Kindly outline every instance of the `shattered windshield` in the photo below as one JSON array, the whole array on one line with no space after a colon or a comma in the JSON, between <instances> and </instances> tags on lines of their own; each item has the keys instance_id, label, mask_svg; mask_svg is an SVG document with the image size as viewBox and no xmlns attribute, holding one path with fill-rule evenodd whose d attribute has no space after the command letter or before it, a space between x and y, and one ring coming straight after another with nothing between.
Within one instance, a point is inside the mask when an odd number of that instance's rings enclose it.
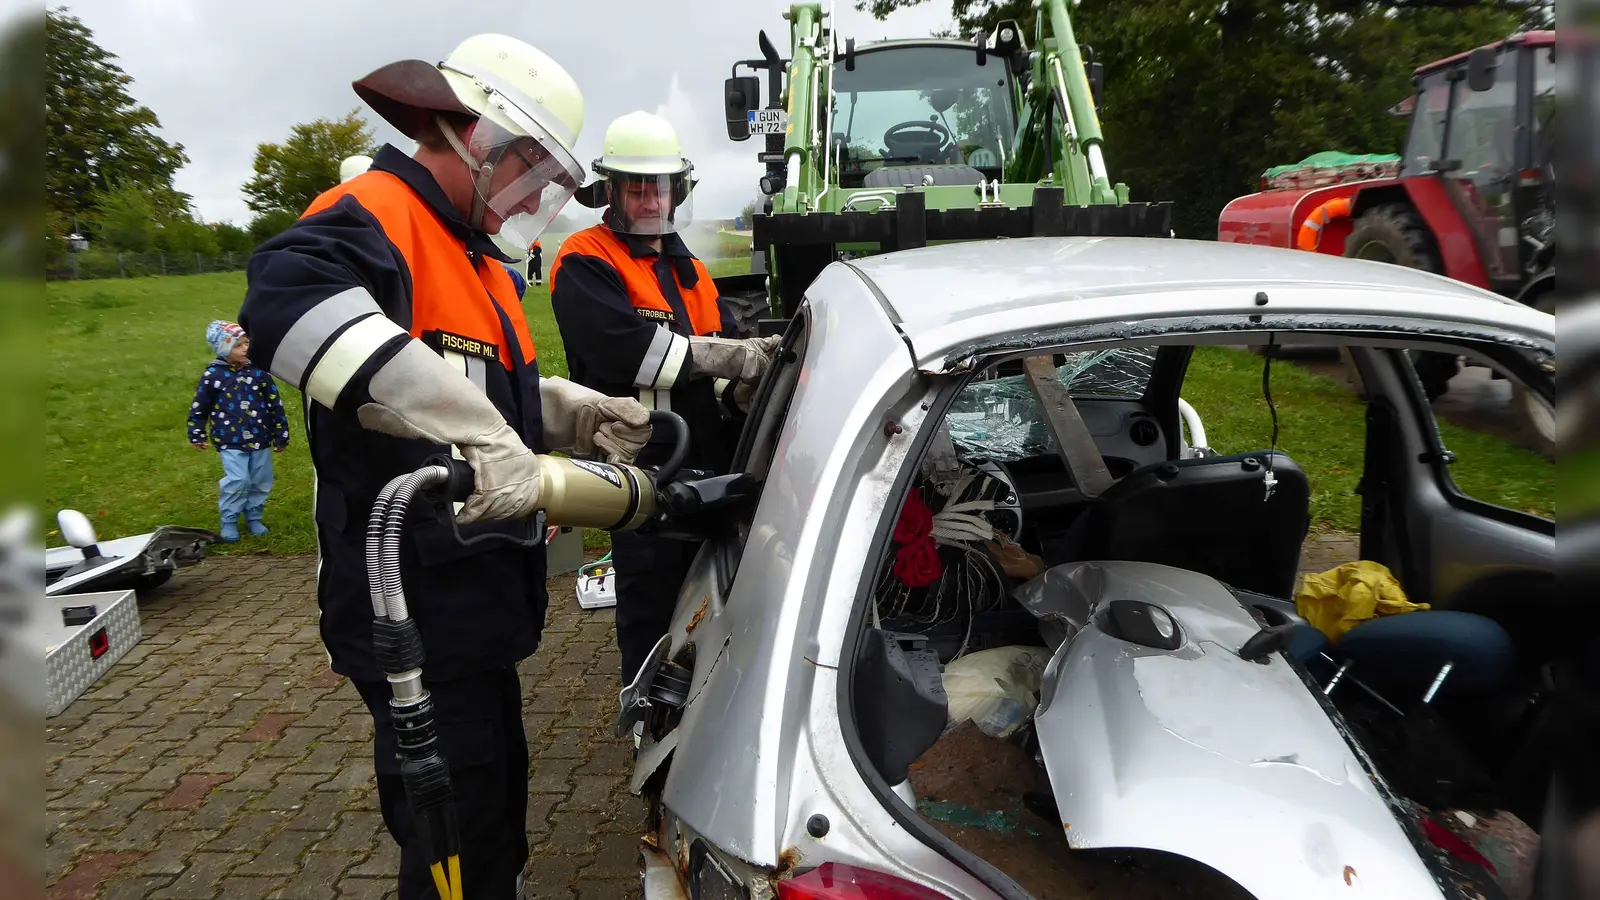
<instances>
[{"instance_id":1,"label":"shattered windshield","mask_svg":"<svg viewBox=\"0 0 1600 900\"><path fill-rule=\"evenodd\" d=\"M946 419L951 439L960 451L1006 462L1055 453L1057 448L1024 375L1008 375L970 382L954 400ZM1155 348L1132 347L1057 354L1057 376L1073 398L1142 399L1148 385L1155 358Z\"/></svg>"}]
</instances>

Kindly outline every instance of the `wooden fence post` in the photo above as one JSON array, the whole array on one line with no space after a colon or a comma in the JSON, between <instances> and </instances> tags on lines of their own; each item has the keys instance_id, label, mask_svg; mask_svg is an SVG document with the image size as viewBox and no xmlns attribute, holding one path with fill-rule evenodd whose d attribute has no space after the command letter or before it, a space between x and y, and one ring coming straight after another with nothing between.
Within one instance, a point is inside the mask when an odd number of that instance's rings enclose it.
<instances>
[{"instance_id":1,"label":"wooden fence post","mask_svg":"<svg viewBox=\"0 0 1600 900\"><path fill-rule=\"evenodd\" d=\"M116 255L119 273L119 277L127 277L123 263L123 255L121 251L118 251Z\"/></svg>"}]
</instances>

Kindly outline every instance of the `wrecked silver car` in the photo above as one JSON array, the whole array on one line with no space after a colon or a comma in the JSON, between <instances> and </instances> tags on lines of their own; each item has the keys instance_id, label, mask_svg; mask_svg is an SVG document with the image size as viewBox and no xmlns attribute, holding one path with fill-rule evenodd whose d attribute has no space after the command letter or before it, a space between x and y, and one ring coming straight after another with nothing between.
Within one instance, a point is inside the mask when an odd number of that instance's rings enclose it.
<instances>
[{"instance_id":1,"label":"wrecked silver car","mask_svg":"<svg viewBox=\"0 0 1600 900\"><path fill-rule=\"evenodd\" d=\"M1471 821L1539 823L1548 777L1542 692L1592 649L1540 617L1553 600L1554 524L1548 516L1470 498L1450 478L1451 458L1407 354L1428 349L1466 355L1551 400L1552 386L1537 359L1554 351L1553 317L1417 270L1289 251L1177 240L1042 238L930 247L830 265L811 287L760 390L734 465L762 489L707 541L680 599L673 628L624 697L617 731L641 734L632 788L649 802L651 831L642 854L647 898L997 898L1111 896L1116 884L1183 883L1191 897L1494 897L1506 881L1460 832ZM1306 439L1279 416L1271 379L1281 350L1310 346L1338 352L1365 413L1350 464L1360 468L1360 558L1390 573L1416 611L1376 618L1329 637L1307 621L1295 600L1318 478L1293 458ZM1250 396L1199 397L1195 369L1225 353L1228 365L1252 367ZM1205 420L1231 406L1260 411L1260 442L1227 447Z\"/></svg>"}]
</instances>

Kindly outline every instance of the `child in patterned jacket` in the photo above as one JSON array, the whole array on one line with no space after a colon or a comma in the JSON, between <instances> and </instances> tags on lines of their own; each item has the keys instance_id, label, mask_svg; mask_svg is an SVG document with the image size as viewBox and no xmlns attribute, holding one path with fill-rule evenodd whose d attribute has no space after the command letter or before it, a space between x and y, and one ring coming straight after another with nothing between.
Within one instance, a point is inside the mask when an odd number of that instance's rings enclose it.
<instances>
[{"instance_id":1,"label":"child in patterned jacket","mask_svg":"<svg viewBox=\"0 0 1600 900\"><path fill-rule=\"evenodd\" d=\"M269 532L263 521L264 506L273 483L272 453L285 450L289 440L288 423L276 383L268 373L251 365L248 358L249 340L240 324L218 320L209 324L206 337L216 356L203 373L188 415L189 442L199 451L207 450L207 423L210 431L210 442L221 454L223 477L218 481L222 539L229 543L239 541L238 521L242 513L252 536Z\"/></svg>"}]
</instances>

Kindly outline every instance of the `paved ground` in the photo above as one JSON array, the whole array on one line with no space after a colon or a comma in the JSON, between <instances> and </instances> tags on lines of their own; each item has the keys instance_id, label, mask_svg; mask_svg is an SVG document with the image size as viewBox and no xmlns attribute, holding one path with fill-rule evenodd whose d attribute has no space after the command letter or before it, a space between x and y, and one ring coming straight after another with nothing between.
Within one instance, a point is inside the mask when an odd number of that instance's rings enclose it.
<instances>
[{"instance_id":1,"label":"paved ground","mask_svg":"<svg viewBox=\"0 0 1600 900\"><path fill-rule=\"evenodd\" d=\"M180 574L141 604L144 641L61 716L46 722L47 896L54 898L378 898L392 895L397 853L381 824L372 777L370 720L352 686L328 670L316 627L314 560L307 558L215 558ZM530 898L619 898L636 892L642 804L625 792L631 745L610 737L619 664L609 611L584 612L573 601L570 578L552 582L552 608L542 649L521 667L531 759L529 816L532 851Z\"/></svg>"},{"instance_id":2,"label":"paved ground","mask_svg":"<svg viewBox=\"0 0 1600 900\"><path fill-rule=\"evenodd\" d=\"M371 774L370 723L352 687L329 671L315 625L314 560L307 558L216 558L180 574L141 604L145 640L62 715L47 722L46 866L50 900L165 898L379 898L391 895L397 854L379 819ZM552 605L543 648L521 667L526 696L524 716L530 743L530 898L616 898L638 893L636 839L642 827L642 804L626 793L630 746L610 736L619 664L609 612L578 609L568 579L552 582ZM1356 557L1355 539L1334 534L1308 542L1301 569L1321 571Z\"/></svg>"}]
</instances>

